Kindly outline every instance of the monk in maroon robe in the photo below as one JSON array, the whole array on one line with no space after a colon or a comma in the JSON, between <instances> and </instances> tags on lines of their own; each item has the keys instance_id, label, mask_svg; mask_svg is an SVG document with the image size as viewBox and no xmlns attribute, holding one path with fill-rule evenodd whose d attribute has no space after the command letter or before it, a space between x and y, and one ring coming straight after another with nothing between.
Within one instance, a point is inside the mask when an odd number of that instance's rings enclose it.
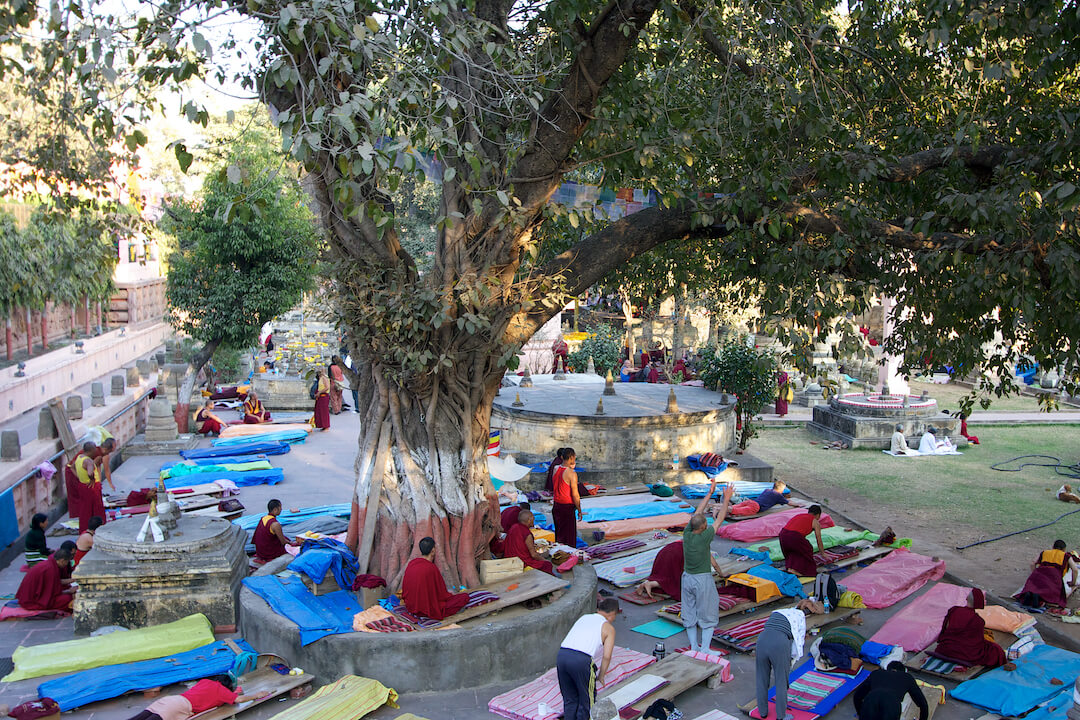
<instances>
[{"instance_id":1,"label":"monk in maroon robe","mask_svg":"<svg viewBox=\"0 0 1080 720\"><path fill-rule=\"evenodd\" d=\"M281 501L272 498L267 504L268 514L261 518L253 534L253 543L255 547L255 563L261 564L271 561L286 554L286 546L294 546L298 544L294 541L290 541L284 534L278 518L282 510Z\"/></svg>"},{"instance_id":2,"label":"monk in maroon robe","mask_svg":"<svg viewBox=\"0 0 1080 720\"><path fill-rule=\"evenodd\" d=\"M88 456L92 456L97 447L94 443L89 441L84 443L80 451L64 467L64 475L68 501L68 514L71 519L79 519L83 497L83 488L76 474L75 468L82 458Z\"/></svg>"},{"instance_id":3,"label":"monk in maroon robe","mask_svg":"<svg viewBox=\"0 0 1080 720\"><path fill-rule=\"evenodd\" d=\"M72 591L63 581L64 572L70 567L73 553L70 547L61 547L45 560L39 562L30 568L23 579L15 595L20 607L26 610L39 611L70 611L73 596Z\"/></svg>"},{"instance_id":4,"label":"monk in maroon robe","mask_svg":"<svg viewBox=\"0 0 1080 720\"><path fill-rule=\"evenodd\" d=\"M511 527L519 521L519 513L523 510L527 510L531 508L530 503L524 501L516 505L512 505L502 511L500 521L503 532L508 533Z\"/></svg>"},{"instance_id":5,"label":"monk in maroon robe","mask_svg":"<svg viewBox=\"0 0 1080 720\"><path fill-rule=\"evenodd\" d=\"M198 424L197 433L207 435L213 434L218 436L227 424L213 412L214 402L213 400L208 399L202 408L196 414L195 419Z\"/></svg>"},{"instance_id":6,"label":"monk in maroon robe","mask_svg":"<svg viewBox=\"0 0 1080 720\"><path fill-rule=\"evenodd\" d=\"M1015 665L1008 663L1005 651L1001 646L984 636L985 622L976 610L985 607L985 596L982 590L975 588L971 593L968 605L951 607L945 617L936 647L931 654L936 657L969 666L980 665L990 668L1005 666L1006 670L1014 669Z\"/></svg>"},{"instance_id":7,"label":"monk in maroon robe","mask_svg":"<svg viewBox=\"0 0 1080 720\"><path fill-rule=\"evenodd\" d=\"M635 593L642 596L653 598L653 592L657 590L669 596L675 601L681 601L681 579L684 565L682 540L665 545L657 554L653 562L651 573L648 578L635 588Z\"/></svg>"},{"instance_id":8,"label":"monk in maroon robe","mask_svg":"<svg viewBox=\"0 0 1080 720\"><path fill-rule=\"evenodd\" d=\"M525 566L540 570L549 574L554 574L554 566L550 561L544 560L536 550L531 529L535 520L532 511L528 509L521 509L514 524L509 529L503 543L504 558L516 557L522 560Z\"/></svg>"},{"instance_id":9,"label":"monk in maroon robe","mask_svg":"<svg viewBox=\"0 0 1080 720\"><path fill-rule=\"evenodd\" d=\"M1046 605L1059 608L1066 607L1068 594L1066 590L1065 580L1067 575L1071 575L1069 586L1075 587L1078 577L1078 569L1070 553L1066 552L1066 543L1062 540L1056 540L1051 550L1042 551L1035 563L1033 569L1020 593L1013 597L1027 607L1040 608Z\"/></svg>"},{"instance_id":10,"label":"monk in maroon robe","mask_svg":"<svg viewBox=\"0 0 1080 720\"><path fill-rule=\"evenodd\" d=\"M442 574L433 561L435 544L434 538L426 537L419 542L420 557L412 559L407 566L402 581L401 596L407 610L412 614L437 620L441 620L460 612L469 601L469 593L452 594L448 591Z\"/></svg>"}]
</instances>

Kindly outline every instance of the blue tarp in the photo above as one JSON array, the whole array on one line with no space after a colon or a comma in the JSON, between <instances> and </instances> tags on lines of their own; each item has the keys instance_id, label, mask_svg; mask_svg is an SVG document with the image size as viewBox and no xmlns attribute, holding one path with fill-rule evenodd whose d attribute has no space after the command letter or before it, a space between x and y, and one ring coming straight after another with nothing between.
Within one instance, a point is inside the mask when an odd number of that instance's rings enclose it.
<instances>
[{"instance_id":1,"label":"blue tarp","mask_svg":"<svg viewBox=\"0 0 1080 720\"><path fill-rule=\"evenodd\" d=\"M297 557L290 562L289 569L306 575L316 583L322 583L328 572L332 572L340 588L344 590L350 590L359 570L357 557L342 543L329 537L317 540L305 540Z\"/></svg>"},{"instance_id":2,"label":"blue tarp","mask_svg":"<svg viewBox=\"0 0 1080 720\"><path fill-rule=\"evenodd\" d=\"M733 554L762 562L770 562L770 554L765 551L756 551L748 548L736 547L729 550L729 554Z\"/></svg>"},{"instance_id":3,"label":"blue tarp","mask_svg":"<svg viewBox=\"0 0 1080 720\"><path fill-rule=\"evenodd\" d=\"M284 430L275 432L260 434L257 438L249 436L230 438L220 438L213 441L212 446L220 448L237 448L253 444L262 444L270 442L299 443L307 439L308 432L304 430Z\"/></svg>"},{"instance_id":4,"label":"blue tarp","mask_svg":"<svg viewBox=\"0 0 1080 720\"><path fill-rule=\"evenodd\" d=\"M734 485L736 495L746 498L756 498L766 491L773 488L773 484L769 482L736 481L726 481L718 484L714 493L714 498L720 498L725 487L729 485ZM680 489L683 497L689 499L699 499L704 497L710 485L702 484L682 485ZM789 496L790 490L786 488L783 494Z\"/></svg>"},{"instance_id":5,"label":"blue tarp","mask_svg":"<svg viewBox=\"0 0 1080 720\"><path fill-rule=\"evenodd\" d=\"M1025 720L1068 720L1068 712L1073 706L1073 688L1069 686L1052 699L1044 706L1025 716Z\"/></svg>"},{"instance_id":6,"label":"blue tarp","mask_svg":"<svg viewBox=\"0 0 1080 720\"><path fill-rule=\"evenodd\" d=\"M337 517L348 517L351 513L351 505L346 503L330 505L316 506L301 509L295 512L282 512L277 518L284 528L290 524L322 515L329 515ZM253 531L267 512L262 512L257 514L245 515L232 521L246 531Z\"/></svg>"},{"instance_id":7,"label":"blue tarp","mask_svg":"<svg viewBox=\"0 0 1080 720\"><path fill-rule=\"evenodd\" d=\"M762 564L748 570L746 574L774 582L785 596L792 597L806 598L807 596L798 577L767 564Z\"/></svg>"},{"instance_id":8,"label":"blue tarp","mask_svg":"<svg viewBox=\"0 0 1080 720\"><path fill-rule=\"evenodd\" d=\"M203 466L225 464L254 462L260 460L266 460L269 458L264 454L257 454L253 455L239 455L223 456L208 458L198 458L186 461L178 461L168 462L159 467L159 472L164 471L178 465L183 464Z\"/></svg>"},{"instance_id":9,"label":"blue tarp","mask_svg":"<svg viewBox=\"0 0 1080 720\"><path fill-rule=\"evenodd\" d=\"M1030 652L1015 660L1016 669L1009 672L999 667L978 677L960 684L951 693L953 697L996 713L1008 716L1018 716L1060 693L1063 686L1050 684L1051 678L1057 678L1067 686L1072 684L1080 674L1080 655L1048 645L1039 645Z\"/></svg>"},{"instance_id":10,"label":"blue tarp","mask_svg":"<svg viewBox=\"0 0 1080 720\"><path fill-rule=\"evenodd\" d=\"M543 462L534 463L527 466L530 468L530 472L535 473L542 473L546 475L549 465L551 461L541 461ZM581 465L576 465L574 469L579 474L587 472L587 468Z\"/></svg>"},{"instance_id":11,"label":"blue tarp","mask_svg":"<svg viewBox=\"0 0 1080 720\"><path fill-rule=\"evenodd\" d=\"M165 479L164 482L167 489L171 489L199 484L210 483L219 480L228 480L234 483L239 487L244 487L264 484L273 485L280 483L283 479L283 471L280 467L267 470L235 471L220 471L200 473Z\"/></svg>"},{"instance_id":12,"label":"blue tarp","mask_svg":"<svg viewBox=\"0 0 1080 720\"><path fill-rule=\"evenodd\" d=\"M301 644L306 645L328 635L352 632L352 618L363 609L354 594L344 590L316 596L305 587L299 576L280 577L270 575L245 578L242 583L266 601L275 612L296 624L299 628Z\"/></svg>"},{"instance_id":13,"label":"blue tarp","mask_svg":"<svg viewBox=\"0 0 1080 720\"><path fill-rule=\"evenodd\" d=\"M53 698L64 712L92 703L118 697L123 694L227 673L232 669L237 655L223 642L219 641L185 652L170 656L137 662L104 666L86 670L41 683L38 687L39 698ZM252 647L242 639L235 641L243 651L254 652Z\"/></svg>"},{"instance_id":14,"label":"blue tarp","mask_svg":"<svg viewBox=\"0 0 1080 720\"><path fill-rule=\"evenodd\" d=\"M282 442L268 442L261 439L259 441L248 444L222 448L213 447L209 448L197 448L189 450L182 450L179 454L185 459L202 459L245 456L258 454L269 455L287 454L290 450L290 444Z\"/></svg>"},{"instance_id":15,"label":"blue tarp","mask_svg":"<svg viewBox=\"0 0 1080 720\"><path fill-rule=\"evenodd\" d=\"M589 509L584 512L582 522L596 522L622 520L673 514L691 514L694 509L681 507L678 503L668 502L650 502L614 507Z\"/></svg>"},{"instance_id":16,"label":"blue tarp","mask_svg":"<svg viewBox=\"0 0 1080 720\"><path fill-rule=\"evenodd\" d=\"M717 466L713 467L703 465L700 461L700 455L691 455L686 457L687 465L691 470L696 470L704 472L710 478L720 475L723 471L727 469L728 465L727 461L722 462Z\"/></svg>"}]
</instances>

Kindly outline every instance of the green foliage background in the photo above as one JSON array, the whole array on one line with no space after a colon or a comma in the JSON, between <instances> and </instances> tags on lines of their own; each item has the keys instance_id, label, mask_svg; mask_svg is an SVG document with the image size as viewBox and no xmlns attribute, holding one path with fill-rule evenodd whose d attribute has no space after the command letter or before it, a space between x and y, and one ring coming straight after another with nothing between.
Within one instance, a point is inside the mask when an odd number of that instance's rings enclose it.
<instances>
[{"instance_id":1,"label":"green foliage background","mask_svg":"<svg viewBox=\"0 0 1080 720\"><path fill-rule=\"evenodd\" d=\"M750 439L757 435L752 419L766 405L775 399L777 389L776 376L777 367L775 359L770 353L761 352L746 343L746 337L715 347L709 347L701 352L700 375L706 388L712 388L735 396L737 403L736 409L741 425L739 432L738 444L741 449L747 448Z\"/></svg>"},{"instance_id":2,"label":"green foliage background","mask_svg":"<svg viewBox=\"0 0 1080 720\"><path fill-rule=\"evenodd\" d=\"M609 370L616 375L621 364L621 357L623 345L623 332L608 323L599 323L592 327L587 329L589 336L582 341L579 349L569 355L568 360L571 368L576 372L584 372L587 367L589 356L593 358L595 371L600 375L605 376Z\"/></svg>"}]
</instances>

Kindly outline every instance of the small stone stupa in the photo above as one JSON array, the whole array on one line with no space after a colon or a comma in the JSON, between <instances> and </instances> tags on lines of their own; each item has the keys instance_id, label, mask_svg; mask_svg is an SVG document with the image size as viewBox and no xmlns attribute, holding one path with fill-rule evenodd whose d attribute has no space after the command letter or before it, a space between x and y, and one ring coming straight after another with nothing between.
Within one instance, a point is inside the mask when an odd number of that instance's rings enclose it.
<instances>
[{"instance_id":1,"label":"small stone stupa","mask_svg":"<svg viewBox=\"0 0 1080 720\"><path fill-rule=\"evenodd\" d=\"M160 395L149 402L148 417L145 432L135 437L124 449L125 455L139 455L172 454L183 450L192 448L197 444L198 436L191 434L180 435L170 401L165 397Z\"/></svg>"},{"instance_id":2,"label":"small stone stupa","mask_svg":"<svg viewBox=\"0 0 1080 720\"><path fill-rule=\"evenodd\" d=\"M524 370L524 373L518 387L524 388L528 388L533 387L533 383L532 376L530 370L527 365Z\"/></svg>"},{"instance_id":3,"label":"small stone stupa","mask_svg":"<svg viewBox=\"0 0 1080 720\"><path fill-rule=\"evenodd\" d=\"M606 376L605 383L605 387L603 391L603 395L610 396L616 395L614 387L614 383L613 376L611 370L609 370Z\"/></svg>"},{"instance_id":4,"label":"small stone stupa","mask_svg":"<svg viewBox=\"0 0 1080 720\"><path fill-rule=\"evenodd\" d=\"M557 366L553 378L554 381L566 381L566 374L564 369L563 364L562 356L557 356Z\"/></svg>"}]
</instances>

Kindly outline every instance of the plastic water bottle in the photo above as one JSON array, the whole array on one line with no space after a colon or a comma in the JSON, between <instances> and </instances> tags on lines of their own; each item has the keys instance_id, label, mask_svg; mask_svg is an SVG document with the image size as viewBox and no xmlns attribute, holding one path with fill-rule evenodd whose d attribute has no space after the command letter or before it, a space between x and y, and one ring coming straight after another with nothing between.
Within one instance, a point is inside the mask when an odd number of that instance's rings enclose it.
<instances>
[{"instance_id":1,"label":"plastic water bottle","mask_svg":"<svg viewBox=\"0 0 1080 720\"><path fill-rule=\"evenodd\" d=\"M831 603L827 594L824 598L824 608L826 614L831 613Z\"/></svg>"},{"instance_id":2,"label":"plastic water bottle","mask_svg":"<svg viewBox=\"0 0 1080 720\"><path fill-rule=\"evenodd\" d=\"M672 460L672 469L678 472L680 465L680 459L678 455L674 453Z\"/></svg>"}]
</instances>

